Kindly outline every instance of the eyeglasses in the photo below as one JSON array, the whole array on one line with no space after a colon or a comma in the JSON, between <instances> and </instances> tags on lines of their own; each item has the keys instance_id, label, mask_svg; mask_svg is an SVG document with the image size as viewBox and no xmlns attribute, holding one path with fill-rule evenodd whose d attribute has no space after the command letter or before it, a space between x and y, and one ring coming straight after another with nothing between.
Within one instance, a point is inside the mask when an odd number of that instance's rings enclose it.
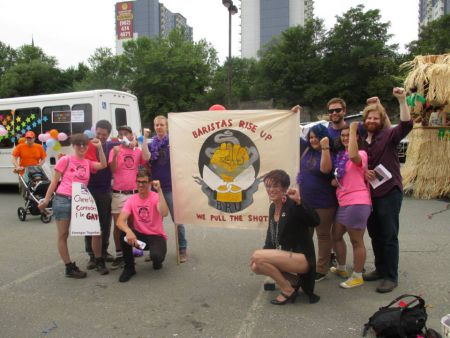
<instances>
[{"instance_id":1,"label":"eyeglasses","mask_svg":"<svg viewBox=\"0 0 450 338\"><path fill-rule=\"evenodd\" d=\"M265 185L265 188L268 190L272 188L273 189L278 190L282 189L282 186L278 184L273 184L275 185Z\"/></svg>"},{"instance_id":2,"label":"eyeglasses","mask_svg":"<svg viewBox=\"0 0 450 338\"><path fill-rule=\"evenodd\" d=\"M149 181L146 181L138 180L136 181L137 185L144 185L149 184Z\"/></svg>"},{"instance_id":3,"label":"eyeglasses","mask_svg":"<svg viewBox=\"0 0 450 338\"><path fill-rule=\"evenodd\" d=\"M349 138L350 135L348 134L342 134L341 132L341 136L340 134L341 138Z\"/></svg>"},{"instance_id":4,"label":"eyeglasses","mask_svg":"<svg viewBox=\"0 0 450 338\"><path fill-rule=\"evenodd\" d=\"M328 109L328 113L330 114L337 113L341 113L343 110L343 108L337 108L333 109Z\"/></svg>"},{"instance_id":5,"label":"eyeglasses","mask_svg":"<svg viewBox=\"0 0 450 338\"><path fill-rule=\"evenodd\" d=\"M85 147L88 145L85 143L74 143L75 146L81 147Z\"/></svg>"},{"instance_id":6,"label":"eyeglasses","mask_svg":"<svg viewBox=\"0 0 450 338\"><path fill-rule=\"evenodd\" d=\"M28 140L34 139L31 137L26 137L27 141Z\"/></svg>"}]
</instances>

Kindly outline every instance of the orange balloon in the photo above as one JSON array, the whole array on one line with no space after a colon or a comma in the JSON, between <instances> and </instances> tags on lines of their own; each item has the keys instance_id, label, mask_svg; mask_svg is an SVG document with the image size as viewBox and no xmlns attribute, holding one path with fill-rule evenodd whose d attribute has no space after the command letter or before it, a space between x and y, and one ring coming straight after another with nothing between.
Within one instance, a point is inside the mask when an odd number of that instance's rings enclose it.
<instances>
[{"instance_id":1,"label":"orange balloon","mask_svg":"<svg viewBox=\"0 0 450 338\"><path fill-rule=\"evenodd\" d=\"M21 137L20 139L19 137L18 143L20 144L25 142L25 137Z\"/></svg>"},{"instance_id":2,"label":"orange balloon","mask_svg":"<svg viewBox=\"0 0 450 338\"><path fill-rule=\"evenodd\" d=\"M59 134L58 130L54 129L52 129L52 131L51 129L49 133L51 137L51 138L56 139L58 139L58 134Z\"/></svg>"}]
</instances>

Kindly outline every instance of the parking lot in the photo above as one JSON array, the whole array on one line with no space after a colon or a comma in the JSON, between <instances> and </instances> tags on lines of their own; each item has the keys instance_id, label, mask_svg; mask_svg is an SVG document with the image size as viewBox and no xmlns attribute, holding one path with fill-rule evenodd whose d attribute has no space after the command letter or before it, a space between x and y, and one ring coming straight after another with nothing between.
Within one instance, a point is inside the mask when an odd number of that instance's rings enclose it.
<instances>
[{"instance_id":1,"label":"parking lot","mask_svg":"<svg viewBox=\"0 0 450 338\"><path fill-rule=\"evenodd\" d=\"M321 296L321 301L311 306L303 295L293 305L275 306L268 303L277 293L262 291L263 278L252 273L247 264L252 251L262 246L266 230L248 230L213 228L190 225L186 227L189 244L189 262L177 266L175 259L173 223L167 221L165 226L169 237L169 251L162 270L155 271L141 258L137 259L137 274L129 283L122 284L118 282L120 271L113 271L105 277L90 271L86 279L76 280L64 278L64 267L57 253L54 222L43 224L38 217L30 217L24 222L19 221L15 210L24 203L15 189L0 187L0 248L0 331L2 337L297 337L360 337L362 326L377 309L402 293L410 293L422 295L428 304L428 327L440 330L440 318L450 312L450 243L449 238L450 230L448 202L436 200L426 201L405 198L401 216L400 285L392 294L376 294L375 284L367 283L359 288L349 290L339 289L337 277L331 276L316 285L316 293ZM69 246L73 259L83 268L87 262L82 238L71 238ZM368 258L366 267L371 270L373 263L373 254L367 237Z\"/></svg>"}]
</instances>

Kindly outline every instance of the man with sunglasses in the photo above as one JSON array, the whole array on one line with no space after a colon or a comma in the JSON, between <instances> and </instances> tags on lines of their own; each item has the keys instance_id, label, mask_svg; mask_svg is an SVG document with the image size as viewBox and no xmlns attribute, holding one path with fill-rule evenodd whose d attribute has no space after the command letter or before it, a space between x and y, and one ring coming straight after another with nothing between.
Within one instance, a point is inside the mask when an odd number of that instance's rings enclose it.
<instances>
[{"instance_id":1,"label":"man with sunglasses","mask_svg":"<svg viewBox=\"0 0 450 338\"><path fill-rule=\"evenodd\" d=\"M328 126L328 131L333 141L339 139L342 129L346 124L344 117L346 113L346 104L344 100L340 98L333 98L327 102L327 108L330 122Z\"/></svg>"},{"instance_id":2,"label":"man with sunglasses","mask_svg":"<svg viewBox=\"0 0 450 338\"><path fill-rule=\"evenodd\" d=\"M167 216L169 210L162 191L159 180L152 181L147 170L140 170L136 176L136 181L138 193L130 196L125 203L117 221L117 227L120 231L120 235L125 266L118 282L127 282L136 273L133 252L133 247L139 247L138 240L145 243L147 249L149 248L154 271L161 269L167 252L167 236L163 227L163 217ZM156 192L150 190L151 186ZM132 217L132 221L128 220Z\"/></svg>"}]
</instances>

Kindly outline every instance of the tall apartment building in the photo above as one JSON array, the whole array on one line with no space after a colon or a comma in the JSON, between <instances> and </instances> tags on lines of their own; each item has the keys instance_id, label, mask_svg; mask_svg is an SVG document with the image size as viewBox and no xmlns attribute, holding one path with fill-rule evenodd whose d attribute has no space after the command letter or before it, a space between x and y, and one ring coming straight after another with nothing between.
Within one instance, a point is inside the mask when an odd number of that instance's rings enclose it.
<instances>
[{"instance_id":1,"label":"tall apartment building","mask_svg":"<svg viewBox=\"0 0 450 338\"><path fill-rule=\"evenodd\" d=\"M123 51L123 43L131 39L135 39L140 36L155 37L167 37L172 30L176 28L180 28L184 29L188 39L193 40L193 28L187 25L187 20L180 13L173 13L157 0L138 0L134 1L116 2L115 9L116 37L116 54L121 54Z\"/></svg>"},{"instance_id":2,"label":"tall apartment building","mask_svg":"<svg viewBox=\"0 0 450 338\"><path fill-rule=\"evenodd\" d=\"M259 50L274 37L280 35L280 33L290 27L298 25L304 25L305 21L313 17L313 10L314 0L242 0L240 8L241 10L241 56L245 58L256 58Z\"/></svg>"},{"instance_id":3,"label":"tall apartment building","mask_svg":"<svg viewBox=\"0 0 450 338\"><path fill-rule=\"evenodd\" d=\"M450 0L420 0L419 5L419 32L422 27L426 25L430 22L446 14L450 14Z\"/></svg>"}]
</instances>

